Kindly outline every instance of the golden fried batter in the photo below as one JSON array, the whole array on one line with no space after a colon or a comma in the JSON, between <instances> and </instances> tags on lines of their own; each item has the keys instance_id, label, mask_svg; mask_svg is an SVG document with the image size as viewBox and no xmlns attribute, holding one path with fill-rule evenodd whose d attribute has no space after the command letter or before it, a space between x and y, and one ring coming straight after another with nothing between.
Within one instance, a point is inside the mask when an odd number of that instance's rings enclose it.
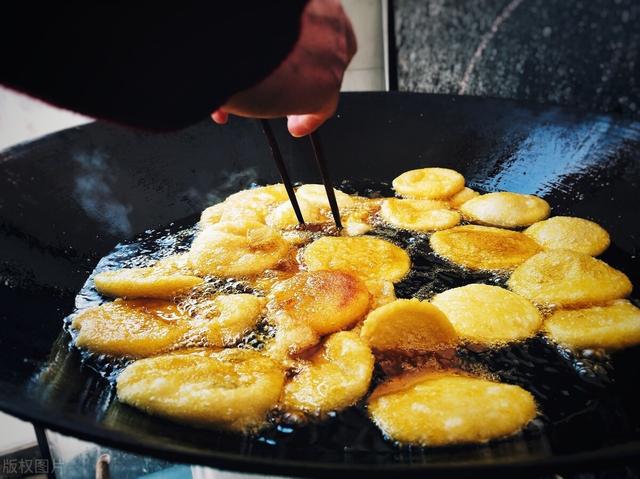
<instances>
[{"instance_id":1,"label":"golden fried batter","mask_svg":"<svg viewBox=\"0 0 640 479\"><path fill-rule=\"evenodd\" d=\"M321 350L315 353L308 361L304 362L299 373L295 376L285 385L282 404L286 410L302 411L306 413L321 416L331 411L339 411L357 402L367 391L371 380L374 363L374 358L368 346L355 334L351 332L339 332L330 336L323 345Z\"/></svg>"},{"instance_id":2,"label":"golden fried batter","mask_svg":"<svg viewBox=\"0 0 640 479\"><path fill-rule=\"evenodd\" d=\"M196 334L203 331L210 346L230 346L236 343L241 337L254 328L261 315L267 299L248 294L222 294L210 299L202 299L195 302L189 308L189 312L193 318L192 331Z\"/></svg>"},{"instance_id":3,"label":"golden fried batter","mask_svg":"<svg viewBox=\"0 0 640 479\"><path fill-rule=\"evenodd\" d=\"M383 220L398 228L422 232L433 231L450 228L456 225L460 222L460 213L448 209L448 203L436 200L423 200L409 199L387 198L383 202L379 213Z\"/></svg>"},{"instance_id":4,"label":"golden fried batter","mask_svg":"<svg viewBox=\"0 0 640 479\"><path fill-rule=\"evenodd\" d=\"M496 192L479 196L466 202L459 209L467 219L483 224L510 228L529 225L549 217L550 207L546 201L536 196L509 192Z\"/></svg>"},{"instance_id":5,"label":"golden fried batter","mask_svg":"<svg viewBox=\"0 0 640 479\"><path fill-rule=\"evenodd\" d=\"M535 223L523 232L532 238L545 249L566 249L594 256L598 256L606 250L611 242L608 232L594 222L582 218L563 216L557 216Z\"/></svg>"},{"instance_id":6,"label":"golden fried batter","mask_svg":"<svg viewBox=\"0 0 640 479\"><path fill-rule=\"evenodd\" d=\"M468 201L479 196L479 193L471 188L466 187L454 195L448 198L449 205L454 208L458 208Z\"/></svg>"},{"instance_id":7,"label":"golden fried batter","mask_svg":"<svg viewBox=\"0 0 640 479\"><path fill-rule=\"evenodd\" d=\"M189 255L189 265L198 275L211 275L225 277L238 277L258 274L269 268L274 267L288 252L290 246L277 231L260 223L249 221L238 221L234 222L224 222L205 227L194 239Z\"/></svg>"},{"instance_id":8,"label":"golden fried batter","mask_svg":"<svg viewBox=\"0 0 640 479\"><path fill-rule=\"evenodd\" d=\"M224 202L212 206L204 210L201 216L201 225L214 224L223 221L235 221L239 219L250 221L264 222L265 217L273 207L288 198L284 185L280 184L265 186L240 191L229 196Z\"/></svg>"},{"instance_id":9,"label":"golden fried batter","mask_svg":"<svg viewBox=\"0 0 640 479\"><path fill-rule=\"evenodd\" d=\"M296 227L299 223L291 203L287 200L272 210L267 216L265 220L266 224L278 229L287 229ZM306 200L298 199L298 203L305 223L309 224L326 223L331 221L327 210L324 210Z\"/></svg>"},{"instance_id":10,"label":"golden fried batter","mask_svg":"<svg viewBox=\"0 0 640 479\"><path fill-rule=\"evenodd\" d=\"M304 184L297 189L296 195L305 223L312 224L333 223L332 215L324 186L315 184ZM350 196L334 188L334 191L346 232L350 235L358 235L366 233L370 228L363 216L367 209L367 204L360 198ZM279 229L290 229L298 225L298 221L290 201L285 201L272 210L266 218L266 224Z\"/></svg>"},{"instance_id":11,"label":"golden fried batter","mask_svg":"<svg viewBox=\"0 0 640 479\"><path fill-rule=\"evenodd\" d=\"M282 390L284 375L278 364L255 351L243 349L227 349L219 352L208 350L172 354L139 360L128 366L117 379L117 393L120 401L150 413L182 422L186 422L200 426L220 427L245 432L251 432L265 425L268 412L276 405Z\"/></svg>"},{"instance_id":12,"label":"golden fried batter","mask_svg":"<svg viewBox=\"0 0 640 479\"><path fill-rule=\"evenodd\" d=\"M144 357L157 354L169 349L177 343L189 329L188 317L180 311L174 303L161 300L122 300L118 300L82 311L73 320L72 327L79 331L76 340L76 346L87 349L95 353L131 357Z\"/></svg>"},{"instance_id":13,"label":"golden fried batter","mask_svg":"<svg viewBox=\"0 0 640 479\"><path fill-rule=\"evenodd\" d=\"M326 210L330 210L325 188L323 184L305 184L297 188L296 193L296 197L300 200L305 201L318 208ZM353 206L354 200L351 196L334 188L334 192L338 206L341 210Z\"/></svg>"},{"instance_id":14,"label":"golden fried batter","mask_svg":"<svg viewBox=\"0 0 640 479\"><path fill-rule=\"evenodd\" d=\"M541 326L542 320L541 314L535 306L526 299L500 287L481 284L472 284L448 290L435 296L431 302L445 314L461 338L472 342L488 344L496 344L523 339L535 335Z\"/></svg>"},{"instance_id":15,"label":"golden fried batter","mask_svg":"<svg viewBox=\"0 0 640 479\"><path fill-rule=\"evenodd\" d=\"M269 320L275 327L275 333L273 338L267 345L265 353L271 358L286 365L290 364L290 358L311 348L320 342L320 335L312 328L310 324L296 320L282 311L270 312Z\"/></svg>"},{"instance_id":16,"label":"golden fried batter","mask_svg":"<svg viewBox=\"0 0 640 479\"><path fill-rule=\"evenodd\" d=\"M464 177L459 173L454 170L443 168L422 168L408 171L400 175L393 180L392 184L395 191L402 196L409 198L422 199L444 199L450 197L463 189L465 182Z\"/></svg>"},{"instance_id":17,"label":"golden fried batter","mask_svg":"<svg viewBox=\"0 0 640 479\"><path fill-rule=\"evenodd\" d=\"M352 202L351 206L345 208L341 208L340 211L344 228L342 233L348 236L359 236L364 234L371 230L371 220L373 216L380 208L382 200L378 198L369 198L356 196L352 196Z\"/></svg>"},{"instance_id":18,"label":"golden fried batter","mask_svg":"<svg viewBox=\"0 0 640 479\"><path fill-rule=\"evenodd\" d=\"M626 275L603 262L588 255L567 250L549 250L535 255L514 270L507 284L511 290L529 299L535 303L547 306L566 307L576 307L599 303L628 296L632 289L632 285Z\"/></svg>"},{"instance_id":19,"label":"golden fried batter","mask_svg":"<svg viewBox=\"0 0 640 479\"><path fill-rule=\"evenodd\" d=\"M366 222L346 216L343 220L343 228L342 232L347 236L361 236L369 232L372 228L370 224Z\"/></svg>"},{"instance_id":20,"label":"golden fried batter","mask_svg":"<svg viewBox=\"0 0 640 479\"><path fill-rule=\"evenodd\" d=\"M602 306L595 306L583 309L571 310L559 310L552 314L544 323L544 329L548 336L559 343L578 349L597 348L618 349L640 344L640 310L627 300L617 300Z\"/></svg>"},{"instance_id":21,"label":"golden fried batter","mask_svg":"<svg viewBox=\"0 0 640 479\"><path fill-rule=\"evenodd\" d=\"M277 284L273 287L269 296L270 308L282 311L295 320L307 324L320 335L324 335L347 328L355 323L364 316L369 307L370 295L364 282L354 275L340 271L319 270L310 272L301 272L290 278Z\"/></svg>"},{"instance_id":22,"label":"golden fried batter","mask_svg":"<svg viewBox=\"0 0 640 479\"><path fill-rule=\"evenodd\" d=\"M465 225L434 233L430 239L430 244L435 253L455 263L473 270L507 270L512 269L541 250L540 246L530 238L522 233L490 227L471 225Z\"/></svg>"},{"instance_id":23,"label":"golden fried batter","mask_svg":"<svg viewBox=\"0 0 640 479\"><path fill-rule=\"evenodd\" d=\"M360 332L361 337L366 340L375 351L422 352L434 351L452 347L457 341L457 335L452 325L443 312L428 302L419 300L415 299L400 299L380 307L369 313Z\"/></svg>"},{"instance_id":24,"label":"golden fried batter","mask_svg":"<svg viewBox=\"0 0 640 479\"><path fill-rule=\"evenodd\" d=\"M189 267L188 257L188 253L180 253L164 257L158 260L153 266L154 270L163 274L175 274L179 273L185 275L190 276L192 272Z\"/></svg>"},{"instance_id":25,"label":"golden fried batter","mask_svg":"<svg viewBox=\"0 0 640 479\"><path fill-rule=\"evenodd\" d=\"M371 295L371 301L370 308L374 309L396 300L395 290L392 282L383 280L369 280L364 282Z\"/></svg>"},{"instance_id":26,"label":"golden fried batter","mask_svg":"<svg viewBox=\"0 0 640 479\"><path fill-rule=\"evenodd\" d=\"M177 273L166 273L162 269L154 267L146 267L142 268L131 268L102 272L96 275L94 279L96 288L100 293L106 296L129 298L149 298L170 299L183 293L204 281L199 277Z\"/></svg>"},{"instance_id":27,"label":"golden fried batter","mask_svg":"<svg viewBox=\"0 0 640 479\"><path fill-rule=\"evenodd\" d=\"M441 446L471 443L481 443L515 434L531 421L537 414L536 404L531 394L518 386L504 384L460 374L441 372L409 375L397 379L390 384L379 386L370 397L368 407L372 419L385 435L401 443L425 446Z\"/></svg>"},{"instance_id":28,"label":"golden fried batter","mask_svg":"<svg viewBox=\"0 0 640 479\"><path fill-rule=\"evenodd\" d=\"M338 270L348 272L365 280L379 279L396 282L402 279L410 269L410 260L408 254L401 248L387 241L372 237L365 236L361 237L323 237L308 245L304 252L304 262L309 270Z\"/></svg>"},{"instance_id":29,"label":"golden fried batter","mask_svg":"<svg viewBox=\"0 0 640 479\"><path fill-rule=\"evenodd\" d=\"M224 202L218 203L211 206L202 211L200 219L200 224L203 225L210 224L214 224L220 222L225 211L226 206Z\"/></svg>"},{"instance_id":30,"label":"golden fried batter","mask_svg":"<svg viewBox=\"0 0 640 479\"><path fill-rule=\"evenodd\" d=\"M281 183L274 184L260 187L251 188L239 191L228 196L225 202L232 204L250 204L259 207L266 205L274 205L280 202L288 199L288 197L285 186Z\"/></svg>"}]
</instances>

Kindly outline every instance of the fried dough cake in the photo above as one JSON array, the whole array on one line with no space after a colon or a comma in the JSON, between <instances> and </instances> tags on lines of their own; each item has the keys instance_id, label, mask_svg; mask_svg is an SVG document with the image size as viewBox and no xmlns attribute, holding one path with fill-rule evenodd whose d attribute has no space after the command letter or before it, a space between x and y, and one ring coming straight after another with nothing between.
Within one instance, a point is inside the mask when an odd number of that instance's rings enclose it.
<instances>
[{"instance_id":1,"label":"fried dough cake","mask_svg":"<svg viewBox=\"0 0 640 479\"><path fill-rule=\"evenodd\" d=\"M434 296L431 303L441 310L446 316L459 336L466 341L483 344L498 345L512 341L525 339L535 335L541 327L542 321L542 316L536 307L526 299L503 288L482 284L471 284L466 286L450 289Z\"/></svg>"},{"instance_id":2,"label":"fried dough cake","mask_svg":"<svg viewBox=\"0 0 640 479\"><path fill-rule=\"evenodd\" d=\"M128 268L98 273L94 278L95 288L104 296L127 298L144 298L171 299L185 293L192 288L202 283L203 279L196 276L184 274L177 272L169 272L162 268L152 267L143 267L139 268Z\"/></svg>"},{"instance_id":3,"label":"fried dough cake","mask_svg":"<svg viewBox=\"0 0 640 479\"><path fill-rule=\"evenodd\" d=\"M288 200L280 204L267 215L265 220L267 225L282 230L295 228L299 223L292 205ZM298 203L301 212L306 224L320 224L329 223L331 220L328 215L328 211L322 209L306 200L298 199Z\"/></svg>"},{"instance_id":4,"label":"fried dough cake","mask_svg":"<svg viewBox=\"0 0 640 479\"><path fill-rule=\"evenodd\" d=\"M421 301L415 299L399 299L376 309L369 313L359 334L371 347L375 352L397 352L420 353L439 350L452 347L456 344L458 338L454 328L443 312L433 305L425 301Z\"/></svg>"},{"instance_id":5,"label":"fried dough cake","mask_svg":"<svg viewBox=\"0 0 640 479\"><path fill-rule=\"evenodd\" d=\"M396 282L402 279L410 269L410 258L404 250L390 242L377 238L364 236L362 237L323 237L315 241L306 247L304 251L304 262L310 271L325 270L336 270L350 273L364 280L384 280Z\"/></svg>"},{"instance_id":6,"label":"fried dough cake","mask_svg":"<svg viewBox=\"0 0 640 479\"><path fill-rule=\"evenodd\" d=\"M463 204L472 199L477 197L481 194L468 187L464 187L462 190L447 199L447 200L452 208L460 208Z\"/></svg>"},{"instance_id":7,"label":"fried dough cake","mask_svg":"<svg viewBox=\"0 0 640 479\"><path fill-rule=\"evenodd\" d=\"M535 223L525 230L524 234L528 235L545 249L566 249L594 256L602 254L610 245L610 237L606 230L594 222L582 218L563 216L556 216L546 220Z\"/></svg>"},{"instance_id":8,"label":"fried dough cake","mask_svg":"<svg viewBox=\"0 0 640 479\"><path fill-rule=\"evenodd\" d=\"M370 300L370 295L365 283L354 275L340 271L318 270L319 271L300 272L289 279L276 284L272 289L269 295L270 307L284 312L291 317L298 321L310 325L320 336L348 328L362 318L369 308Z\"/></svg>"},{"instance_id":9,"label":"fried dough cake","mask_svg":"<svg viewBox=\"0 0 640 479\"><path fill-rule=\"evenodd\" d=\"M326 210L330 210L330 206L327 198L325 186L322 184L304 184L296 189L296 197L300 200L305 201L318 208ZM348 209L354 205L354 198L351 196L335 188L333 190L338 206L341 210Z\"/></svg>"},{"instance_id":10,"label":"fried dough cake","mask_svg":"<svg viewBox=\"0 0 640 479\"><path fill-rule=\"evenodd\" d=\"M459 209L466 219L486 225L512 228L530 225L548 217L550 213L550 205L544 200L536 196L509 192L497 192L481 195L466 202Z\"/></svg>"},{"instance_id":11,"label":"fried dough cake","mask_svg":"<svg viewBox=\"0 0 640 479\"><path fill-rule=\"evenodd\" d=\"M239 277L256 275L274 266L287 255L290 246L276 230L263 224L252 221L238 221L234 222L221 222L214 225L205 227L194 239L189 255L189 265L199 275L209 275L223 277Z\"/></svg>"},{"instance_id":12,"label":"fried dough cake","mask_svg":"<svg viewBox=\"0 0 640 479\"><path fill-rule=\"evenodd\" d=\"M248 294L220 294L211 298L198 300L189 305L188 312L193 319L190 334L195 337L204 336L209 346L214 347L232 346L238 342L241 338L255 327L263 312L267 299Z\"/></svg>"},{"instance_id":13,"label":"fried dough cake","mask_svg":"<svg viewBox=\"0 0 640 479\"><path fill-rule=\"evenodd\" d=\"M435 253L458 265L474 270L509 270L514 268L530 257L541 251L540 246L530 238L522 233L491 227L472 225L464 225L434 233L430 239L430 245Z\"/></svg>"},{"instance_id":14,"label":"fried dough cake","mask_svg":"<svg viewBox=\"0 0 640 479\"><path fill-rule=\"evenodd\" d=\"M177 344L190 327L188 316L181 312L175 304L168 301L147 299L129 300L116 299L118 300L84 310L73 318L71 326L78 331L75 343L78 347L85 348L94 353L138 358L154 355L168 350Z\"/></svg>"},{"instance_id":15,"label":"fried dough cake","mask_svg":"<svg viewBox=\"0 0 640 479\"><path fill-rule=\"evenodd\" d=\"M352 405L365 395L369 387L373 371L374 357L366 343L359 338L357 334L350 332L339 332L328 337L321 349L314 354L307 360L303 362L298 373L285 385L283 394L282 405L285 410L294 411L301 411L311 415L322 416L331 411L338 411Z\"/></svg>"},{"instance_id":16,"label":"fried dough cake","mask_svg":"<svg viewBox=\"0 0 640 479\"><path fill-rule=\"evenodd\" d=\"M139 360L126 367L117 380L117 394L120 401L152 414L200 426L217 427L244 432L253 432L266 425L267 413L276 406L284 383L284 374L278 364L255 351L244 349L226 349L221 351L209 350L186 351Z\"/></svg>"},{"instance_id":17,"label":"fried dough cake","mask_svg":"<svg viewBox=\"0 0 640 479\"><path fill-rule=\"evenodd\" d=\"M252 188L240 191L231 195L223 202L217 204L205 209L201 215L200 223L204 225L227 221L235 221L239 219L255 221L263 223L268 213L278 204L284 201L288 198L284 184L274 184L274 185Z\"/></svg>"},{"instance_id":18,"label":"fried dough cake","mask_svg":"<svg viewBox=\"0 0 640 479\"><path fill-rule=\"evenodd\" d=\"M274 342L269 346L270 357L285 359L289 356L300 352L318 343L322 336L351 327L364 317L369 308L371 296L365 283L354 275L340 271L319 270L319 271L303 271L288 279L275 284L268 297L269 316L276 327Z\"/></svg>"},{"instance_id":19,"label":"fried dough cake","mask_svg":"<svg viewBox=\"0 0 640 479\"><path fill-rule=\"evenodd\" d=\"M577 307L600 303L625 297L631 293L632 284L626 275L603 262L588 255L568 250L550 250L539 253L530 258L514 270L507 283L509 289L537 304L549 307Z\"/></svg>"},{"instance_id":20,"label":"fried dough cake","mask_svg":"<svg viewBox=\"0 0 640 479\"><path fill-rule=\"evenodd\" d=\"M547 336L559 343L575 349L590 349L601 348L613 350L640 344L640 309L627 300L616 300L604 305L590 307L582 309L558 310L545 320L544 329Z\"/></svg>"},{"instance_id":21,"label":"fried dough cake","mask_svg":"<svg viewBox=\"0 0 640 479\"><path fill-rule=\"evenodd\" d=\"M525 390L517 386L498 383L489 380L451 372L410 373L377 387L370 397L368 407L371 418L386 436L401 443L425 446L441 446L457 444L477 444L512 435L518 432L536 416L537 408L533 396Z\"/></svg>"},{"instance_id":22,"label":"fried dough cake","mask_svg":"<svg viewBox=\"0 0 640 479\"><path fill-rule=\"evenodd\" d=\"M443 199L448 198L461 191L465 185L464 177L456 171L451 169L433 167L411 170L403 173L394 179L392 183L394 190L400 195L404 197L418 199Z\"/></svg>"},{"instance_id":23,"label":"fried dough cake","mask_svg":"<svg viewBox=\"0 0 640 479\"><path fill-rule=\"evenodd\" d=\"M435 200L423 200L390 198L386 198L382 203L379 214L384 221L397 228L414 231L425 232L440 230L450 228L456 225L460 222L460 215L457 211L450 210L447 202Z\"/></svg>"}]
</instances>

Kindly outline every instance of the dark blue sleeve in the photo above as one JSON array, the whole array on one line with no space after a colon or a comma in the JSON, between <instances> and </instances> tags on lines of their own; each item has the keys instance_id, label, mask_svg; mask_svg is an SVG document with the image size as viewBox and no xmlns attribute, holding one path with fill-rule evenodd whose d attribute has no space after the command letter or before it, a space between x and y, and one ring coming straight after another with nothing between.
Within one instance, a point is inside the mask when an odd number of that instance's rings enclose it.
<instances>
[{"instance_id":1,"label":"dark blue sleeve","mask_svg":"<svg viewBox=\"0 0 640 479\"><path fill-rule=\"evenodd\" d=\"M0 83L57 105L91 116L141 128L163 130L180 128L203 119L235 93L257 83L275 69L292 49L299 35L300 19L306 0L209 0L196 2L185 1L179 2L15 2L12 9L4 9L0 31Z\"/></svg>"}]
</instances>

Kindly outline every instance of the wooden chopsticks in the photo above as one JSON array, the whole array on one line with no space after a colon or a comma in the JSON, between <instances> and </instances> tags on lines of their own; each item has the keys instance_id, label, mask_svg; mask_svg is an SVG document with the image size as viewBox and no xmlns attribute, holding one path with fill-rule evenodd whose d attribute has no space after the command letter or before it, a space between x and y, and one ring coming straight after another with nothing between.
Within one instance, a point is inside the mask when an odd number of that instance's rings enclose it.
<instances>
[{"instance_id":1,"label":"wooden chopsticks","mask_svg":"<svg viewBox=\"0 0 640 479\"><path fill-rule=\"evenodd\" d=\"M260 122L264 133L267 138L272 155L277 167L291 203L300 226L305 224L303 216L301 211L289 176L282 158L281 152L278 145L268 120L262 118Z\"/></svg>"},{"instance_id":2,"label":"wooden chopsticks","mask_svg":"<svg viewBox=\"0 0 640 479\"><path fill-rule=\"evenodd\" d=\"M278 145L268 120L262 118L260 122L270 147L272 155L278 169L298 221L301 226L305 224L295 193L295 192L285 165ZM332 182L326 163L321 145L316 134L312 133L309 137L317 164L320 172L336 227L339 231L343 228Z\"/></svg>"},{"instance_id":3,"label":"wooden chopsticks","mask_svg":"<svg viewBox=\"0 0 640 479\"><path fill-rule=\"evenodd\" d=\"M317 136L315 133L311 133L309 136L317 164L321 174L327 197L332 213L336 227L340 231L343 227L341 221L340 214L336 199L332 181L328 171L321 145Z\"/></svg>"}]
</instances>

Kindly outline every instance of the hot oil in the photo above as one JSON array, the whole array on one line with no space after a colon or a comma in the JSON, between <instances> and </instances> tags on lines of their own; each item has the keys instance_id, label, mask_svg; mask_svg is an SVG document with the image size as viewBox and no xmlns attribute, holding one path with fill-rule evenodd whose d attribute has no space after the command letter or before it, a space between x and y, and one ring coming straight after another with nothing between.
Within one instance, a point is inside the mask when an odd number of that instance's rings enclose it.
<instances>
[{"instance_id":1,"label":"hot oil","mask_svg":"<svg viewBox=\"0 0 640 479\"><path fill-rule=\"evenodd\" d=\"M522 386L534 395L539 405L540 417L525 429L521 435L531 444L564 452L578 451L588 447L599 447L638 435L640 411L636 403L628 399L637 382L638 374L632 365L640 358L640 348L633 348L610 356L598 351L573 352L562 348L539 336L524 341L490 349L467 345L434 360L441 366L457 368ZM313 457L332 457L339 451L346 457L357 457L359 453L409 457L439 454L438 450L413 447L402 447L385 439L366 414L366 397L358 404L339 413L331 413L321 421L300 421L300 416L287 416L275 412L271 420L272 426L251 439L271 448L300 451L300 459L305 458L306 451L313 451ZM406 278L395 285L396 297L428 299L445 290L474 283L504 286L508 276L486 272L474 272L451 264L435 255L430 249L428 235L411 233L377 224L368 234L388 240L404 248L412 259L412 269ZM197 218L190 218L164 229L150 230L128 242L120 244L109 255L102 259L78 296L76 302L78 311L105 301L94 289L93 276L98 272L126 267L147 266L164 257L186 251L195 235ZM187 312L202 297L221 292L262 294L247 282L207 278L206 284L183 299L181 305ZM131 361L95 355L82 351L85 363L113 383L119 371ZM255 329L240 340L239 347L261 349L274 333L274 326L263 318ZM345 182L340 187L344 192L371 197L392 196L393 192L387 184ZM378 363L370 391L388 378L387 372ZM304 232L310 236L304 242L336 231L320 229ZM480 448L499 448L504 446L498 441ZM431 364L433 358L427 358L423 364ZM195 338L193 346L203 345ZM65 327L69 331L70 318Z\"/></svg>"}]
</instances>

